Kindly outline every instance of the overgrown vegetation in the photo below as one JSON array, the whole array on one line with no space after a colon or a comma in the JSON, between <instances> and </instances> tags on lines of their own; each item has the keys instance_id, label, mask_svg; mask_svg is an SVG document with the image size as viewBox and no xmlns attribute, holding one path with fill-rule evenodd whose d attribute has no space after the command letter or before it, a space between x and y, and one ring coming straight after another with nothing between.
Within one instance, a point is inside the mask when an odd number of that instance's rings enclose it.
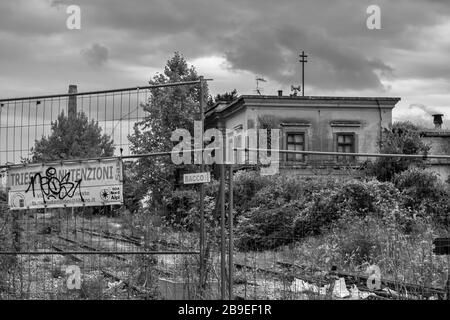
<instances>
[{"instance_id":1,"label":"overgrown vegetation","mask_svg":"<svg viewBox=\"0 0 450 320\"><path fill-rule=\"evenodd\" d=\"M417 154L421 154L426 155L430 149L430 146L426 145L421 138L419 128L407 120L406 122L396 122L389 128L384 128L380 142L380 153L387 154L406 154L410 155ZM392 181L395 175L406 170L413 164L419 166L423 163L422 159L383 157L378 159L372 164L371 162L368 166L367 173L376 177L381 181Z\"/></svg>"},{"instance_id":2,"label":"overgrown vegetation","mask_svg":"<svg viewBox=\"0 0 450 320\"><path fill-rule=\"evenodd\" d=\"M65 159L101 157L112 156L114 152L113 142L110 136L106 134L102 134L102 130L98 123L92 119L90 122L84 112L79 112L75 115L65 115L63 111L51 125L51 133L48 137L44 137L40 140L36 141L35 145L31 150L33 159L23 160L29 162L43 162L53 160L60 160Z\"/></svg>"},{"instance_id":3,"label":"overgrown vegetation","mask_svg":"<svg viewBox=\"0 0 450 320\"><path fill-rule=\"evenodd\" d=\"M374 179L348 181L342 185L331 179L314 180L308 178L277 176L269 179L265 176L266 185L261 185L244 207L237 206L239 220L238 224L236 245L243 250L261 250L275 248L279 246L299 240L310 235L320 235L338 225L341 219L355 220L368 218L383 222L387 219L397 227L400 233L409 234L415 231L416 223L418 217L430 220L434 227L439 228L447 227L448 215L450 202L448 187L440 182L433 173L412 168L395 176L395 184L391 182L381 182ZM237 189L242 188L241 183L247 183L246 179L236 179ZM239 204L239 194L235 194Z\"/></svg>"}]
</instances>

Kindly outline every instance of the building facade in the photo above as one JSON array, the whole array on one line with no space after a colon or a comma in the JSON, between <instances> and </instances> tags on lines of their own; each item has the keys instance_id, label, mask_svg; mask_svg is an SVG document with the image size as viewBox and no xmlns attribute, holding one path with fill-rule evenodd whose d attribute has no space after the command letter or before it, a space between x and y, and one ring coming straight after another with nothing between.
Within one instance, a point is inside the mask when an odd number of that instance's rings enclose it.
<instances>
[{"instance_id":1,"label":"building facade","mask_svg":"<svg viewBox=\"0 0 450 320\"><path fill-rule=\"evenodd\" d=\"M228 130L226 144L233 142L236 148L249 148L249 141L245 134L248 129L275 128L280 129L279 148L287 150L313 151L355 153L379 153L379 141L382 130L392 124L392 110L401 98L371 97L333 97L311 96L283 96L281 92L277 96L244 95L229 103L219 102L206 111L205 128L215 127ZM282 154L281 159L281 166L304 166L315 162L319 162L324 165L334 165L343 161L350 161L357 162L361 160L348 157L301 155L303 154ZM234 156L236 160L249 157L235 152Z\"/></svg>"}]
</instances>

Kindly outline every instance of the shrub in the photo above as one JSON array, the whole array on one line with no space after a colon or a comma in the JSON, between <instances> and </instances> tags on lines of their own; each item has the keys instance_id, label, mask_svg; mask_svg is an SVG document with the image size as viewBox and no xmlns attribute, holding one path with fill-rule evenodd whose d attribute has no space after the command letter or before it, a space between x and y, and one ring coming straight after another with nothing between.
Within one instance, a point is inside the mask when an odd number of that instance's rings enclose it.
<instances>
[{"instance_id":1,"label":"shrub","mask_svg":"<svg viewBox=\"0 0 450 320\"><path fill-rule=\"evenodd\" d=\"M380 182L376 180L362 181L354 180L348 182L340 189L332 200L338 205L340 213L353 212L357 215L361 216L365 216L368 214L383 216L387 208L392 208L398 205L401 199L399 192L391 182Z\"/></svg>"},{"instance_id":2,"label":"shrub","mask_svg":"<svg viewBox=\"0 0 450 320\"><path fill-rule=\"evenodd\" d=\"M311 194L311 198L305 203L304 208L296 218L294 222L294 228L296 237L300 238L309 235L316 235L321 233L322 229L330 227L331 223L344 216L357 217L363 217L369 215L381 217L389 213L392 208L398 207L400 200L400 194L396 188L391 183L374 180L366 181L353 180L348 182L339 188L335 186L322 189Z\"/></svg>"},{"instance_id":3,"label":"shrub","mask_svg":"<svg viewBox=\"0 0 450 320\"><path fill-rule=\"evenodd\" d=\"M183 221L187 218L188 212L191 208L197 208L198 204L199 195L197 191L190 189L186 190L176 190L171 193L168 197L164 198L164 204L167 210L165 216L166 221L171 225L175 227L184 228L190 228L190 226L183 225Z\"/></svg>"},{"instance_id":4,"label":"shrub","mask_svg":"<svg viewBox=\"0 0 450 320\"><path fill-rule=\"evenodd\" d=\"M234 202L235 207L238 214L246 211L250 208L250 204L255 194L266 186L270 184L273 177L266 176L262 176L256 171L238 171L234 176L233 194Z\"/></svg>"},{"instance_id":5,"label":"shrub","mask_svg":"<svg viewBox=\"0 0 450 320\"><path fill-rule=\"evenodd\" d=\"M431 216L436 223L442 226L449 226L450 199L449 190L438 178L435 173L429 171L425 171L418 168L411 168L395 176L394 181L396 186L401 192L404 205L412 210L422 212L427 215Z\"/></svg>"},{"instance_id":6,"label":"shrub","mask_svg":"<svg viewBox=\"0 0 450 320\"><path fill-rule=\"evenodd\" d=\"M278 176L272 178L272 183L265 186L255 194L250 204L251 209L243 214L243 218L239 220L238 230L239 246L246 249L252 248L256 250L276 247L310 235L318 235L342 217L347 216L351 218L370 216L381 218L392 215L394 209L403 214L397 216L395 221L406 229L411 228L409 216L413 215L402 207L401 194L392 183L388 182L351 180L342 185L338 185L334 180L330 179L315 180L295 177ZM285 236L280 237L275 235L284 232Z\"/></svg>"},{"instance_id":7,"label":"shrub","mask_svg":"<svg viewBox=\"0 0 450 320\"><path fill-rule=\"evenodd\" d=\"M420 136L420 132L416 126L410 122L406 121L407 122L397 122L387 129L385 128L382 133L380 152L387 154L425 154L429 151L430 147L424 143ZM419 165L423 163L423 160L419 159L399 158L391 158L383 157L377 159L373 164L371 163L366 164L366 172L370 175L377 177L378 180L383 181L391 181L396 174L406 170L413 164Z\"/></svg>"},{"instance_id":8,"label":"shrub","mask_svg":"<svg viewBox=\"0 0 450 320\"><path fill-rule=\"evenodd\" d=\"M240 218L236 232L236 245L238 249L246 251L253 250L259 250L272 249L293 242L294 239L293 224L294 219L299 209L297 202L290 202L281 207L269 209L265 208L255 208L247 212Z\"/></svg>"},{"instance_id":9,"label":"shrub","mask_svg":"<svg viewBox=\"0 0 450 320\"><path fill-rule=\"evenodd\" d=\"M406 205L412 208L418 208L425 201L431 200L434 201L439 199L445 191L444 187L439 183L438 178L435 173L415 168L411 168L395 176L394 181L397 188L401 191L405 201L405 205Z\"/></svg>"},{"instance_id":10,"label":"shrub","mask_svg":"<svg viewBox=\"0 0 450 320\"><path fill-rule=\"evenodd\" d=\"M320 233L323 228L327 226L338 217L338 210L337 203L331 200L336 197L336 190L330 189L326 189L315 192L311 195L311 199L304 203L303 208L296 216L294 220L294 233L297 238L302 238L309 235L316 235Z\"/></svg>"},{"instance_id":11,"label":"shrub","mask_svg":"<svg viewBox=\"0 0 450 320\"><path fill-rule=\"evenodd\" d=\"M211 197L206 194L204 201L204 214L205 232L211 231L216 228L219 224L220 218L220 214L214 215L214 211L216 204L216 198ZM192 207L187 213L185 217L181 222L182 226L189 231L198 230L200 223L200 212L197 207Z\"/></svg>"}]
</instances>

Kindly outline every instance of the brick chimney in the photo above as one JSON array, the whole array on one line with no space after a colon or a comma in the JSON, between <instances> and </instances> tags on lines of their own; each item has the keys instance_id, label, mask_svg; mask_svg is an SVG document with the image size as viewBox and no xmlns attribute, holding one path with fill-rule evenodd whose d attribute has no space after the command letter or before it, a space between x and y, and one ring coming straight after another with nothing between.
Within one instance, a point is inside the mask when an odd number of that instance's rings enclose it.
<instances>
[{"instance_id":1,"label":"brick chimney","mask_svg":"<svg viewBox=\"0 0 450 320\"><path fill-rule=\"evenodd\" d=\"M68 116L71 117L75 117L77 113L77 97L76 95L74 96L69 96L68 103ZM77 85L69 85L69 89L68 93L70 94L73 93L77 93Z\"/></svg>"},{"instance_id":2,"label":"brick chimney","mask_svg":"<svg viewBox=\"0 0 450 320\"><path fill-rule=\"evenodd\" d=\"M442 127L443 119L442 121L443 114L435 114L431 115L433 116L433 122L435 126L435 129L441 129Z\"/></svg>"}]
</instances>

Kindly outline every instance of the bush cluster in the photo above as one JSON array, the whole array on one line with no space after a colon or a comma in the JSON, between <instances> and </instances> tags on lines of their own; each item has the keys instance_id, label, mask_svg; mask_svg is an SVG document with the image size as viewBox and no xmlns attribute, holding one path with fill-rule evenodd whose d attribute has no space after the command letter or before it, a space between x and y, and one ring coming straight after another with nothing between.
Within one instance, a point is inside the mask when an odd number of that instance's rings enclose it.
<instances>
[{"instance_id":1,"label":"bush cluster","mask_svg":"<svg viewBox=\"0 0 450 320\"><path fill-rule=\"evenodd\" d=\"M294 242L307 236L321 234L341 221L358 221L370 218L381 223L393 225L400 232L407 234L415 231L415 222L417 217L430 218L435 225L442 227L448 226L450 206L448 188L444 185L430 172L417 169L409 169L395 176L394 183L375 180L351 180L343 184L339 184L332 179L313 180L308 178L279 176L273 177L269 183L258 191L249 202L249 209L241 213L238 223L236 245L240 250L260 250L271 249ZM354 236L362 241L351 241L347 246L351 252L351 246L358 242L363 251L372 246L368 240L361 235Z\"/></svg>"},{"instance_id":2,"label":"bush cluster","mask_svg":"<svg viewBox=\"0 0 450 320\"><path fill-rule=\"evenodd\" d=\"M416 168L411 168L395 175L392 182L382 182L375 179L354 179L343 183L330 178L323 178L279 175L271 176L260 176L258 172L240 172L236 174L233 189L235 209L236 233L235 244L239 250L266 250L289 244L309 236L322 234L341 221L360 221L368 217L387 224L393 224L400 231L406 234L415 231L415 221L417 217L430 218L436 226L449 226L450 199L448 186L440 182L433 173ZM195 230L199 222L198 207L198 190L180 190L175 192L166 199L166 220L173 225L180 226L190 231ZM218 187L218 182L213 182L206 190L206 217L209 223L217 223L218 215L213 215ZM355 239L362 239L360 245L367 252L371 242L355 233ZM359 241L349 241L348 252Z\"/></svg>"}]
</instances>

